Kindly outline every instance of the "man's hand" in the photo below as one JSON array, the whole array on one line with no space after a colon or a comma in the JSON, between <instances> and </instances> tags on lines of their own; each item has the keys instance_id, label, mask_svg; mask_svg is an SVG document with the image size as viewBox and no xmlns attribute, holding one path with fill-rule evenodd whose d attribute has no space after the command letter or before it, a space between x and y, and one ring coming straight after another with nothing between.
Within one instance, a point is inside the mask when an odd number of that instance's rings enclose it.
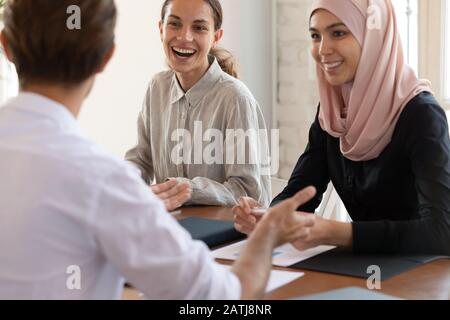
<instances>
[{"instance_id":1,"label":"man's hand","mask_svg":"<svg viewBox=\"0 0 450 320\"><path fill-rule=\"evenodd\" d=\"M232 268L232 271L239 277L241 284L241 299L257 299L262 298L269 278L272 259L272 252L274 248L285 243L303 239L309 235L310 229L314 224L314 215L304 216L295 211L300 206L306 203L313 198L316 192L314 187L310 187L301 191L291 198L282 202L276 206L267 210L253 232L251 233L246 246ZM246 203L243 204L242 212L246 207ZM257 203L250 204L251 207Z\"/></svg>"},{"instance_id":2,"label":"man's hand","mask_svg":"<svg viewBox=\"0 0 450 320\"><path fill-rule=\"evenodd\" d=\"M169 180L167 182L150 186L150 188L155 195L163 201L168 211L172 211L182 206L185 202L189 200L191 196L191 192L190 185L186 183L180 183L175 180Z\"/></svg>"},{"instance_id":3,"label":"man's hand","mask_svg":"<svg viewBox=\"0 0 450 320\"><path fill-rule=\"evenodd\" d=\"M315 224L315 217L313 214L309 214L296 211L298 207L310 201L316 195L316 189L313 187L307 187L292 197L267 210L260 223L266 225L266 230L270 230L277 234L276 240L277 246L288 242L301 241L309 237L311 230Z\"/></svg>"}]
</instances>

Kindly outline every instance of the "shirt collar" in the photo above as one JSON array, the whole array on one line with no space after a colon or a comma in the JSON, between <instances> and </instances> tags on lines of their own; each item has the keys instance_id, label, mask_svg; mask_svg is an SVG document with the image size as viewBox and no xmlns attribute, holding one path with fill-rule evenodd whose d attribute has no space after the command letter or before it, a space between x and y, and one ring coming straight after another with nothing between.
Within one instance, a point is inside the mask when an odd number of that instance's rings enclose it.
<instances>
[{"instance_id":1,"label":"shirt collar","mask_svg":"<svg viewBox=\"0 0 450 320\"><path fill-rule=\"evenodd\" d=\"M73 131L81 135L81 130L76 119L65 106L45 96L30 92L21 92L18 96L11 101L11 105L16 108L21 110L48 118L54 121L58 126L66 131Z\"/></svg>"},{"instance_id":2,"label":"shirt collar","mask_svg":"<svg viewBox=\"0 0 450 320\"><path fill-rule=\"evenodd\" d=\"M208 70L198 82L189 90L185 93L180 85L176 76L175 71L172 79L172 92L171 102L172 104L180 100L185 96L189 103L195 105L204 97L206 92L218 81L223 71L222 70L216 58L214 58Z\"/></svg>"}]
</instances>

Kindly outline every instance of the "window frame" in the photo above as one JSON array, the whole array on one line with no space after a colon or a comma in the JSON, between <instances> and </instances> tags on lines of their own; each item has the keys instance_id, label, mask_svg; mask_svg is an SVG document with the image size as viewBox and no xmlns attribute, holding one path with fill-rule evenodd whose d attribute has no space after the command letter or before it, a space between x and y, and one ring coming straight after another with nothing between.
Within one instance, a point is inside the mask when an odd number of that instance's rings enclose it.
<instances>
[{"instance_id":1,"label":"window frame","mask_svg":"<svg viewBox=\"0 0 450 320\"><path fill-rule=\"evenodd\" d=\"M419 9L419 77L431 80L433 90L435 96L445 109L450 110L450 100L445 100L445 83L446 79L445 72L445 33L446 21L445 23L446 7L446 0L419 0Z\"/></svg>"},{"instance_id":2,"label":"window frame","mask_svg":"<svg viewBox=\"0 0 450 320\"><path fill-rule=\"evenodd\" d=\"M402 42L405 58L405 59L410 65L412 67L416 74L418 74L419 68L419 22L418 5L421 0L391 0L392 3L396 12L397 22L399 25L399 31L402 37ZM403 34L402 32L405 25L400 25L401 22L405 22L408 21L409 23L406 27L407 34ZM406 10L408 5L410 5L411 15L408 16ZM411 55L409 54L411 49L414 53ZM414 60L410 60L411 57Z\"/></svg>"}]
</instances>

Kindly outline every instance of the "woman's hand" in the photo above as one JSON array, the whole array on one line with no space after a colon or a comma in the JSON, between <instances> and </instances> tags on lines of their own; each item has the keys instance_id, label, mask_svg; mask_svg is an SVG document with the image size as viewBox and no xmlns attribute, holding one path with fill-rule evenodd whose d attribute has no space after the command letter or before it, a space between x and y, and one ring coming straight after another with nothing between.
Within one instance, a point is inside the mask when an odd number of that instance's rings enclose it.
<instances>
[{"instance_id":1,"label":"woman's hand","mask_svg":"<svg viewBox=\"0 0 450 320\"><path fill-rule=\"evenodd\" d=\"M185 202L189 200L191 196L191 189L189 184L185 183L180 183L177 181L172 179L164 183L150 186L150 188L155 195L164 202L165 206L168 211L172 211L182 206Z\"/></svg>"},{"instance_id":2,"label":"woman's hand","mask_svg":"<svg viewBox=\"0 0 450 320\"><path fill-rule=\"evenodd\" d=\"M324 219L324 218L316 216L314 226L310 228L309 234L305 237L292 242L292 244L297 250L303 251L321 245L331 245L343 247L352 247L352 225L349 223L344 223L336 221ZM311 214L299 213L305 216Z\"/></svg>"},{"instance_id":3,"label":"woman's hand","mask_svg":"<svg viewBox=\"0 0 450 320\"><path fill-rule=\"evenodd\" d=\"M292 244L297 250L303 251L324 244L327 231L327 222L329 221L317 216L315 216L315 224L310 230L309 234L305 237L292 242ZM299 212L300 215L306 216L310 216L313 214L301 213Z\"/></svg>"},{"instance_id":4,"label":"woman's hand","mask_svg":"<svg viewBox=\"0 0 450 320\"><path fill-rule=\"evenodd\" d=\"M257 216L252 214L252 209L257 208L261 208L261 205L255 200L248 197L244 197L239 200L238 206L233 207L232 211L234 215L234 225L237 230L242 233L249 235L254 229L257 223L261 218L263 216L259 215Z\"/></svg>"}]
</instances>

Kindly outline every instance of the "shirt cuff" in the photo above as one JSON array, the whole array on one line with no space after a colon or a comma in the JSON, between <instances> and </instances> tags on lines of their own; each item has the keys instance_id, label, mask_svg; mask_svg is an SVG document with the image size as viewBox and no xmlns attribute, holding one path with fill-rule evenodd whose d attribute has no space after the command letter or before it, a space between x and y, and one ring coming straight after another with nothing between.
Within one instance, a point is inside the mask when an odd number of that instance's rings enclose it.
<instances>
[{"instance_id":1,"label":"shirt cuff","mask_svg":"<svg viewBox=\"0 0 450 320\"><path fill-rule=\"evenodd\" d=\"M189 184L187 185L189 185L192 192L194 191L194 183L190 179L182 177L171 177L167 179L170 180L175 180L179 183Z\"/></svg>"}]
</instances>

